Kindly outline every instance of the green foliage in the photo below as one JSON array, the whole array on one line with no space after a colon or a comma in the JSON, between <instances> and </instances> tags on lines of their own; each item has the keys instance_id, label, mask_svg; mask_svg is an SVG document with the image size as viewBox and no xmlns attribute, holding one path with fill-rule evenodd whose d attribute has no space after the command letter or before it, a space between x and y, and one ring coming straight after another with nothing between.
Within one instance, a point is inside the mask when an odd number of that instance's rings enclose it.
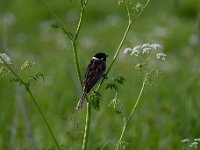
<instances>
[{"instance_id":1,"label":"green foliage","mask_svg":"<svg viewBox=\"0 0 200 150\"><path fill-rule=\"evenodd\" d=\"M102 97L100 93L97 91L96 93L95 91L90 95L89 100L89 102L91 102L93 108L97 111L101 110L100 109L100 102Z\"/></svg>"},{"instance_id":2,"label":"green foliage","mask_svg":"<svg viewBox=\"0 0 200 150\"><path fill-rule=\"evenodd\" d=\"M187 1L189 0L177 1L176 5L171 1L166 0L162 1L152 1L145 11L138 19L131 29L124 46L131 48L146 42L153 43L161 43L167 55L166 62L156 58L156 61L163 63L162 68L153 61L148 65L138 57L125 55L121 53L109 75L112 78L121 73L127 81L123 86L118 86L118 99L111 104L112 108L122 106L122 110L125 110L125 114L129 113L136 100L137 94L141 86L141 80L145 71L146 67L155 67L165 74L151 87L146 87L136 112L133 118L128 126L122 141L126 141L129 144L125 146L127 150L136 149L140 150L147 149L164 149L162 150L187 148L192 143L194 138L198 138L200 133L199 124L199 108L200 104L199 97L200 82L199 78L200 54L197 22L199 22L197 17L198 13L198 0ZM79 149L82 142L85 119L85 108L79 111L75 111L73 106L79 98L80 86L75 75L70 43L63 34L51 29L52 22L56 22L48 12L37 1L9 1L3 0L0 7L0 15L3 19L6 13L10 13L15 17L6 17L11 19L12 24L7 27L8 31L4 32L3 22L0 23L1 50L6 50L3 43L7 41L10 55L17 71L20 70L20 66L25 58L31 62L37 62L37 65L31 69L31 75L35 76L39 70L45 74L45 80L44 84L32 84L32 90L48 120L52 129L55 133L62 148L66 145L72 149ZM109 55L108 66L112 59L112 55L126 27L127 22L126 11L124 7L117 7L117 2L113 0L110 1L104 0L100 2L94 1L90 1L85 13L81 30L77 42L78 57L80 60L81 73L83 73L91 56L98 51L105 50ZM27 134L27 123L24 119L22 105L17 99L20 95L12 83L7 82L7 78L0 78L0 149L33 149L32 145L32 141ZM122 129L122 121L115 113L110 113L111 108L108 106L115 97L115 88L108 90L102 87L100 91L103 97L100 104L101 108L99 112L92 111L92 116L89 136L93 137L88 141L88 149L96 149L106 143L105 149L113 149ZM39 117L34 105L29 99L27 94L22 92L22 97L24 98L30 121L33 138L40 149L44 149L48 147L56 148L46 130L42 119ZM70 33L74 33L78 21L80 1L48 1L49 7L53 10L66 26ZM73 122L70 124L61 118L73 114L79 124L77 133L72 128L77 125ZM28 69L18 72L28 81ZM6 67L1 63L0 70L10 77L11 73L7 73ZM181 141L186 137L191 140L187 146ZM70 131L78 134L72 138L67 132ZM109 77L108 82L113 83ZM137 67L140 71L133 69ZM149 79L156 77L156 74ZM156 69L152 72L156 73Z\"/></svg>"},{"instance_id":3,"label":"green foliage","mask_svg":"<svg viewBox=\"0 0 200 150\"><path fill-rule=\"evenodd\" d=\"M116 77L116 78L111 80L111 82L108 82L106 85L106 89L111 89L112 90L113 89L117 91L119 86L119 85L123 85L125 81L125 78L122 76L118 76L120 77Z\"/></svg>"},{"instance_id":4,"label":"green foliage","mask_svg":"<svg viewBox=\"0 0 200 150\"><path fill-rule=\"evenodd\" d=\"M117 96L117 93L114 99L110 101L109 106L111 110L112 111L118 115L120 115L120 116L123 120L125 116L124 115L121 102L120 101Z\"/></svg>"},{"instance_id":5,"label":"green foliage","mask_svg":"<svg viewBox=\"0 0 200 150\"><path fill-rule=\"evenodd\" d=\"M10 72L5 66L1 66L0 69L0 74L3 78L5 76Z\"/></svg>"},{"instance_id":6,"label":"green foliage","mask_svg":"<svg viewBox=\"0 0 200 150\"><path fill-rule=\"evenodd\" d=\"M31 63L26 60L22 65L21 68L21 70L30 69L37 64L35 63Z\"/></svg>"}]
</instances>

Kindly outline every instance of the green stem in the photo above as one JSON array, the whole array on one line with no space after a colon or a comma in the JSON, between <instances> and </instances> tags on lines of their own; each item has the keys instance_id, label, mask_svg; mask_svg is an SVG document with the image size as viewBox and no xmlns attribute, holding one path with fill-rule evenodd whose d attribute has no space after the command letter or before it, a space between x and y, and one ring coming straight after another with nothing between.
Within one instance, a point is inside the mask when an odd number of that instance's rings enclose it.
<instances>
[{"instance_id":1,"label":"green stem","mask_svg":"<svg viewBox=\"0 0 200 150\"><path fill-rule=\"evenodd\" d=\"M89 102L87 102L87 108L86 121L84 135L82 147L82 150L86 150L87 146L88 139L89 133L90 124L91 112L91 103Z\"/></svg>"},{"instance_id":2,"label":"green stem","mask_svg":"<svg viewBox=\"0 0 200 150\"><path fill-rule=\"evenodd\" d=\"M132 25L137 19L137 17L139 17L144 10L147 6L150 1L151 0L147 0L145 4L142 9L139 13L135 19L132 18L130 14L130 11L128 7L127 2L126 4L128 16L129 22L125 32L119 45L116 51L112 61L110 65L107 70L106 75L109 73L112 67L116 60L121 48L123 45L130 29ZM98 91L105 79L103 78L97 88L96 91Z\"/></svg>"},{"instance_id":3,"label":"green stem","mask_svg":"<svg viewBox=\"0 0 200 150\"><path fill-rule=\"evenodd\" d=\"M121 141L125 132L127 126L127 122L128 121L124 120L124 123L122 131L119 139L117 145L116 150L118 150L120 146Z\"/></svg>"},{"instance_id":4,"label":"green stem","mask_svg":"<svg viewBox=\"0 0 200 150\"><path fill-rule=\"evenodd\" d=\"M139 101L140 101L143 91L147 81L147 77L146 75L142 85L141 89L136 102L133 108L132 109L130 114L128 118L127 119L127 123L128 123L133 115L135 110L137 106Z\"/></svg>"},{"instance_id":5,"label":"green stem","mask_svg":"<svg viewBox=\"0 0 200 150\"><path fill-rule=\"evenodd\" d=\"M11 72L20 82L20 84L22 84L28 93L31 97L32 100L37 108L45 123L45 124L47 127L53 139L53 140L55 143L58 149L59 150L60 150L60 146L59 146L57 141L52 131L46 118L39 106L37 102L30 89L28 84L22 80L22 78L9 66L4 59L0 56L0 60L1 58L7 68L11 71Z\"/></svg>"},{"instance_id":6,"label":"green stem","mask_svg":"<svg viewBox=\"0 0 200 150\"><path fill-rule=\"evenodd\" d=\"M144 90L144 88L147 82L147 75L145 75L145 79L144 80L139 94L137 98L137 100L134 106L131 111L131 112L128 117L128 118L124 120L124 123L122 131L116 147L116 150L119 150L120 144L121 142L127 127L128 122L130 121L132 117L139 102L141 98L142 94Z\"/></svg>"},{"instance_id":7,"label":"green stem","mask_svg":"<svg viewBox=\"0 0 200 150\"><path fill-rule=\"evenodd\" d=\"M26 91L28 92L31 97L31 98L33 101L38 110L44 121L52 137L54 142L56 145L58 150L62 150L61 149L52 131L46 118L40 107L37 102L35 98L30 90L30 88L28 87L26 87Z\"/></svg>"},{"instance_id":8,"label":"green stem","mask_svg":"<svg viewBox=\"0 0 200 150\"><path fill-rule=\"evenodd\" d=\"M80 16L76 30L75 35L73 41L77 41L76 40L79 34L82 23L82 21L84 14L86 6L88 1L85 1L84 4L82 4L80 15Z\"/></svg>"},{"instance_id":9,"label":"green stem","mask_svg":"<svg viewBox=\"0 0 200 150\"><path fill-rule=\"evenodd\" d=\"M17 73L10 67L2 57L0 54L0 59L2 60L5 65L18 80L19 80L20 84L23 84L24 86L27 85Z\"/></svg>"},{"instance_id":10,"label":"green stem","mask_svg":"<svg viewBox=\"0 0 200 150\"><path fill-rule=\"evenodd\" d=\"M85 4L82 4L80 15L78 23L74 37L71 41L73 49L73 54L75 66L78 78L80 82L81 86L82 86L83 83L82 82L81 74L79 64L77 50L76 41L78 36L80 32L81 27L84 14L86 6L88 1L87 0L83 3Z\"/></svg>"},{"instance_id":11,"label":"green stem","mask_svg":"<svg viewBox=\"0 0 200 150\"><path fill-rule=\"evenodd\" d=\"M110 65L107 70L106 75L110 72L110 71L118 56L122 46L123 46L124 43L129 31L131 27L133 22L131 21L130 20L124 34L120 43L119 46L118 46L112 61ZM97 88L96 91L98 91L105 79L103 78Z\"/></svg>"},{"instance_id":12,"label":"green stem","mask_svg":"<svg viewBox=\"0 0 200 150\"><path fill-rule=\"evenodd\" d=\"M69 39L72 40L72 34L66 30L63 24L60 20L59 18L52 9L49 8L45 0L41 0L43 5L47 10L56 20L65 34L66 34Z\"/></svg>"},{"instance_id":13,"label":"green stem","mask_svg":"<svg viewBox=\"0 0 200 150\"><path fill-rule=\"evenodd\" d=\"M80 70L78 58L77 53L76 42L75 41L71 41L72 43L73 51L73 55L75 67L77 75L78 78L81 85L82 87L83 84Z\"/></svg>"},{"instance_id":14,"label":"green stem","mask_svg":"<svg viewBox=\"0 0 200 150\"><path fill-rule=\"evenodd\" d=\"M75 66L78 78L80 82L81 86L83 85L79 64L77 53L77 49L76 42L78 36L80 32L81 27L84 14L86 6L87 6L88 0L85 0L82 4L80 15L80 16L76 30L73 40L71 40L73 49L73 54ZM91 103L87 101L87 110L86 119L84 135L83 140L82 146L82 150L86 150L88 141L89 131L90 127L91 111ZM87 97L86 98L87 100Z\"/></svg>"},{"instance_id":15,"label":"green stem","mask_svg":"<svg viewBox=\"0 0 200 150\"><path fill-rule=\"evenodd\" d=\"M112 61L106 73L107 75L109 73L118 56L122 46L123 46L124 43L130 29L133 22L131 21L129 21L128 25L125 32L119 45L116 51Z\"/></svg>"}]
</instances>

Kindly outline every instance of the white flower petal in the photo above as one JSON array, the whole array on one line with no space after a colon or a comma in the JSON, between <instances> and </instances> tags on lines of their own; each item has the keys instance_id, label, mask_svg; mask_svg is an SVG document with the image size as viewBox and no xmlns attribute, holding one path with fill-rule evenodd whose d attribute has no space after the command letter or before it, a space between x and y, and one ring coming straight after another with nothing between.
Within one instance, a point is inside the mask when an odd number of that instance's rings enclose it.
<instances>
[{"instance_id":1,"label":"white flower petal","mask_svg":"<svg viewBox=\"0 0 200 150\"><path fill-rule=\"evenodd\" d=\"M140 51L141 50L141 46L139 45L135 46L133 49L133 51L136 50Z\"/></svg>"},{"instance_id":2,"label":"white flower petal","mask_svg":"<svg viewBox=\"0 0 200 150\"><path fill-rule=\"evenodd\" d=\"M125 48L124 51L124 53L127 53L132 51L132 48Z\"/></svg>"},{"instance_id":3,"label":"white flower petal","mask_svg":"<svg viewBox=\"0 0 200 150\"><path fill-rule=\"evenodd\" d=\"M157 50L162 48L162 45L158 44L151 44L151 48Z\"/></svg>"},{"instance_id":4,"label":"white flower petal","mask_svg":"<svg viewBox=\"0 0 200 150\"><path fill-rule=\"evenodd\" d=\"M142 53L145 54L143 53L148 53L146 54L150 53L151 49L150 47L146 47L145 49L144 47Z\"/></svg>"},{"instance_id":5,"label":"white flower petal","mask_svg":"<svg viewBox=\"0 0 200 150\"><path fill-rule=\"evenodd\" d=\"M146 48L151 48L151 45L148 43L144 43L146 44L143 44L141 48L143 49Z\"/></svg>"}]
</instances>

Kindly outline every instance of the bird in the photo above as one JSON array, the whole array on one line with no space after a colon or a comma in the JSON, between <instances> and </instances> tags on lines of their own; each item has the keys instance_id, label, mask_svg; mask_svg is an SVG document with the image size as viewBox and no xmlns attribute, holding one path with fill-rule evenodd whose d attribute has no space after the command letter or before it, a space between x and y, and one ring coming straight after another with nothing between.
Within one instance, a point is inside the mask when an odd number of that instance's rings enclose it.
<instances>
[{"instance_id":1,"label":"bird","mask_svg":"<svg viewBox=\"0 0 200 150\"><path fill-rule=\"evenodd\" d=\"M106 65L106 58L109 56L103 52L97 52L92 58L88 66L87 67L84 78L82 90L82 94L79 100L79 101L76 106L76 109L78 109L82 108L84 101L84 100L86 96L98 81L103 77L105 77Z\"/></svg>"}]
</instances>

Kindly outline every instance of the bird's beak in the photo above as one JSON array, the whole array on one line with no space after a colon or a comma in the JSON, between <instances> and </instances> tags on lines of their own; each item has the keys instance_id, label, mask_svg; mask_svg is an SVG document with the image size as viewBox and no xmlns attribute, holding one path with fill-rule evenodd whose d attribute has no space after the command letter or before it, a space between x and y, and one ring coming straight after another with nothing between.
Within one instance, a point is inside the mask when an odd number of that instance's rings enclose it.
<instances>
[{"instance_id":1,"label":"bird's beak","mask_svg":"<svg viewBox=\"0 0 200 150\"><path fill-rule=\"evenodd\" d=\"M106 57L108 57L108 55L106 53Z\"/></svg>"}]
</instances>

